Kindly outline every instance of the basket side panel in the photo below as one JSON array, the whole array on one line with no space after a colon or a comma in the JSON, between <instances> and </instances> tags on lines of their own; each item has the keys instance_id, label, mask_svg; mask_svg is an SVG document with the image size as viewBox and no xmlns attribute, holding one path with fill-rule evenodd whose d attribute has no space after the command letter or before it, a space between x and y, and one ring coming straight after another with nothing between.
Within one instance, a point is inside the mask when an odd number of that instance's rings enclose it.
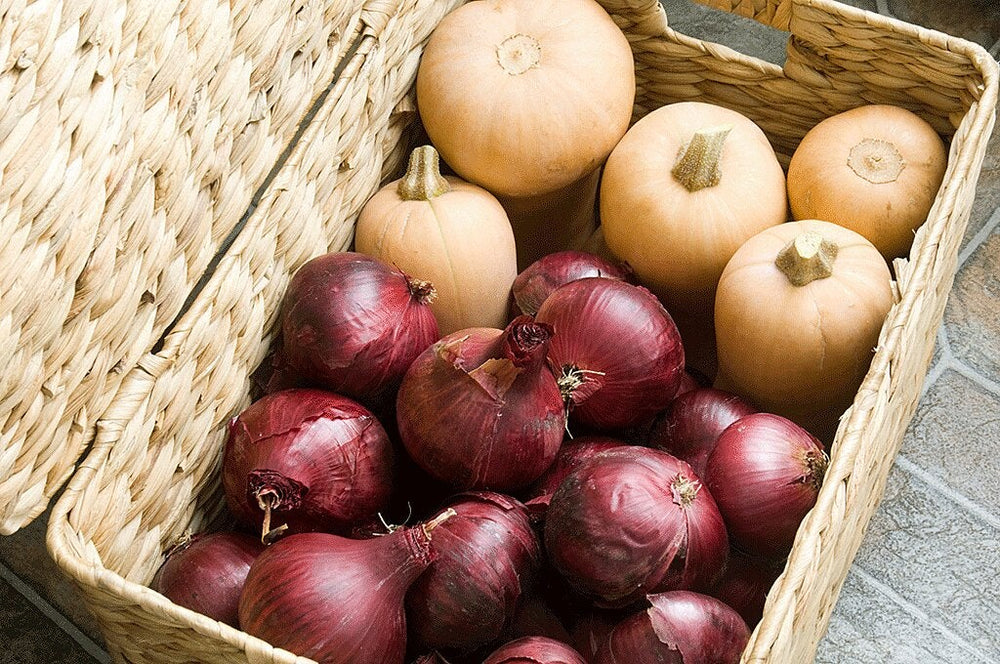
<instances>
[{"instance_id":1,"label":"basket side panel","mask_svg":"<svg viewBox=\"0 0 1000 664\"><path fill-rule=\"evenodd\" d=\"M93 434L95 421L109 403L123 375L163 332L212 258L220 241L239 220L294 133L311 102L327 83L336 64L356 35L359 6L351 3L274 0L43 1L15 4L0 17L0 52L10 55L0 73L2 145L0 149L0 231L5 239L0 264L0 533L11 533L38 515L67 477Z\"/></svg>"}]
</instances>

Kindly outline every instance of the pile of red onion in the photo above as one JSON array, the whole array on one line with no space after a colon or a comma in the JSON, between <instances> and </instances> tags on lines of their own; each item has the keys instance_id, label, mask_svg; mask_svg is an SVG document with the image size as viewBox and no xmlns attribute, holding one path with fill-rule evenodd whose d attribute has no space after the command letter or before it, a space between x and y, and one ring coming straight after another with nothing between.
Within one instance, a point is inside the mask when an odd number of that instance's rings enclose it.
<instances>
[{"instance_id":1,"label":"pile of red onion","mask_svg":"<svg viewBox=\"0 0 1000 664\"><path fill-rule=\"evenodd\" d=\"M559 252L530 267L515 281L511 299L518 307L505 329L469 328L440 338L427 304L434 287L371 258L349 252L309 260L293 278L283 301L275 369L263 395L230 420L222 461L222 482L234 529L198 536L171 551L151 585L175 602L322 664L483 663L610 664L620 662L736 663L761 615L767 593L781 570L801 521L815 502L828 460L822 445L804 429L777 415L760 412L738 395L706 386L684 371L684 349L669 313L650 292L629 282L627 270L581 252Z\"/></svg>"}]
</instances>

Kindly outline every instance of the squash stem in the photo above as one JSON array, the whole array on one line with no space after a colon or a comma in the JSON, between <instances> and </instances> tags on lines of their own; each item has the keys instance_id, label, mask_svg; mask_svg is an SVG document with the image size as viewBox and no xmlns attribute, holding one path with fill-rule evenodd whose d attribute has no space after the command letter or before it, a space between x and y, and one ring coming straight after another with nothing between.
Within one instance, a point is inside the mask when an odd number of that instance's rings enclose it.
<instances>
[{"instance_id":1,"label":"squash stem","mask_svg":"<svg viewBox=\"0 0 1000 664\"><path fill-rule=\"evenodd\" d=\"M688 144L682 147L671 173L688 191L693 193L705 188L716 186L721 178L720 159L726 139L732 129L732 125L722 125L698 130L694 133Z\"/></svg>"},{"instance_id":2,"label":"squash stem","mask_svg":"<svg viewBox=\"0 0 1000 664\"><path fill-rule=\"evenodd\" d=\"M440 174L439 157L438 152L431 145L424 145L416 148L410 154L407 171L397 186L397 192L401 199L427 201L450 191L450 186L445 178Z\"/></svg>"},{"instance_id":3,"label":"squash stem","mask_svg":"<svg viewBox=\"0 0 1000 664\"><path fill-rule=\"evenodd\" d=\"M794 286L800 287L818 279L830 277L833 272L833 264L839 249L838 245L826 239L816 231L807 231L797 236L778 253L775 260L775 265Z\"/></svg>"}]
</instances>

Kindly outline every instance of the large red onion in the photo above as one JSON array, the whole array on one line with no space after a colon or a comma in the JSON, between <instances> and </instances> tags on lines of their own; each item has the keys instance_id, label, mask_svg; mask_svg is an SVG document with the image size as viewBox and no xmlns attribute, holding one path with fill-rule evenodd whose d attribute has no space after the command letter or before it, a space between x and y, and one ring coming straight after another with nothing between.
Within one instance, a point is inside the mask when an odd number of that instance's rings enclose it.
<instances>
[{"instance_id":1,"label":"large red onion","mask_svg":"<svg viewBox=\"0 0 1000 664\"><path fill-rule=\"evenodd\" d=\"M487 489L505 491L520 488L537 479L554 460L565 430L565 416L559 389L544 359L551 336L551 328L524 315L513 320L504 331L488 328L471 328L448 335L430 347L413 362L400 387L397 402L397 422L401 438L409 455L431 476L458 489Z\"/></svg>"},{"instance_id":2,"label":"large red onion","mask_svg":"<svg viewBox=\"0 0 1000 664\"><path fill-rule=\"evenodd\" d=\"M698 593L687 591L672 591L648 596L649 607L624 620L613 629L594 660L596 664L737 664L749 639L749 629L737 612L717 599Z\"/></svg>"},{"instance_id":3,"label":"large red onion","mask_svg":"<svg viewBox=\"0 0 1000 664\"><path fill-rule=\"evenodd\" d=\"M352 252L335 252L313 258L299 268L288 285L282 304L282 346L284 362L310 384L352 397L370 406L376 405L392 394L411 362L439 336L436 320L429 306L434 294L431 284L415 280L375 258Z\"/></svg>"},{"instance_id":4,"label":"large red onion","mask_svg":"<svg viewBox=\"0 0 1000 664\"><path fill-rule=\"evenodd\" d=\"M536 317L537 321L553 326L554 334L548 353L573 420L599 430L623 429L647 420L667 406L679 388L684 371L684 354L679 333L670 315L648 290L619 280L601 277L588 277L565 284L552 293L541 306Z\"/></svg>"},{"instance_id":5,"label":"large red onion","mask_svg":"<svg viewBox=\"0 0 1000 664\"><path fill-rule=\"evenodd\" d=\"M720 435L708 460L704 479L722 514L734 545L752 555L775 558L786 556L792 546L797 529L806 514L814 505L828 465L828 459L819 440L790 420L771 413L756 413L741 418L730 426Z\"/></svg>"},{"instance_id":6,"label":"large red onion","mask_svg":"<svg viewBox=\"0 0 1000 664\"><path fill-rule=\"evenodd\" d=\"M573 250L565 250L545 255L527 267L517 276L512 285L512 297L519 313L535 315L546 298L561 285L586 277L604 277L622 280L627 280L631 275L627 269L591 253Z\"/></svg>"},{"instance_id":7,"label":"large red onion","mask_svg":"<svg viewBox=\"0 0 1000 664\"><path fill-rule=\"evenodd\" d=\"M530 588L541 566L540 544L523 505L512 498L492 492L471 492L454 497L447 506L456 513L434 531L434 545L438 559L415 582L407 595L406 606L411 634L422 649L447 651L470 652L497 639L510 624L520 601Z\"/></svg>"},{"instance_id":8,"label":"large red onion","mask_svg":"<svg viewBox=\"0 0 1000 664\"><path fill-rule=\"evenodd\" d=\"M524 637L507 643L496 650L485 659L483 664L588 664L581 655L569 645L547 637Z\"/></svg>"},{"instance_id":9,"label":"large red onion","mask_svg":"<svg viewBox=\"0 0 1000 664\"><path fill-rule=\"evenodd\" d=\"M675 398L655 423L646 442L649 446L668 452L690 464L698 476L703 478L708 457L722 431L741 417L756 412L754 407L737 395L714 388L700 388L685 393Z\"/></svg>"},{"instance_id":10,"label":"large red onion","mask_svg":"<svg viewBox=\"0 0 1000 664\"><path fill-rule=\"evenodd\" d=\"M570 473L553 495L545 518L544 541L549 560L574 589L593 600L600 607L619 608L640 600L648 593L676 589L708 588L722 572L728 553L728 540L722 518L710 493L704 488L689 465L664 452L638 447L623 447L600 453Z\"/></svg>"},{"instance_id":11,"label":"large red onion","mask_svg":"<svg viewBox=\"0 0 1000 664\"><path fill-rule=\"evenodd\" d=\"M738 551L731 551L728 564L722 577L709 593L733 608L740 614L751 629L761 620L768 593L783 569L783 565L776 564L772 561L751 558Z\"/></svg>"},{"instance_id":12,"label":"large red onion","mask_svg":"<svg viewBox=\"0 0 1000 664\"><path fill-rule=\"evenodd\" d=\"M386 535L363 540L353 540L326 533L306 533L289 536L268 547L254 562L249 572L239 606L239 621L243 630L276 646L325 664L402 664L406 648L405 594L412 583L435 559L430 532L438 522L396 530Z\"/></svg>"},{"instance_id":13,"label":"large red onion","mask_svg":"<svg viewBox=\"0 0 1000 664\"><path fill-rule=\"evenodd\" d=\"M591 609L583 614L574 622L569 643L589 662L593 662L612 631L621 621L630 616L628 612Z\"/></svg>"},{"instance_id":14,"label":"large red onion","mask_svg":"<svg viewBox=\"0 0 1000 664\"><path fill-rule=\"evenodd\" d=\"M611 437L595 435L588 435L573 439L565 440L553 463L524 494L525 504L537 515L543 515L554 493L566 476L582 463L602 452L626 445L623 441Z\"/></svg>"},{"instance_id":15,"label":"large red onion","mask_svg":"<svg viewBox=\"0 0 1000 664\"><path fill-rule=\"evenodd\" d=\"M265 547L258 539L245 534L232 532L219 532L196 535L182 542L168 551L167 557L156 573L150 586L177 604L238 628L237 610L240 595L251 564Z\"/></svg>"},{"instance_id":16,"label":"large red onion","mask_svg":"<svg viewBox=\"0 0 1000 664\"><path fill-rule=\"evenodd\" d=\"M370 519L389 502L392 480L392 447L384 429L371 412L352 400L323 390L303 388L282 391L261 397L230 422L229 433L223 455L223 485L228 505L235 517L245 525L262 529L265 535L275 528L287 527L285 534L310 531L346 532L353 526Z\"/></svg>"}]
</instances>

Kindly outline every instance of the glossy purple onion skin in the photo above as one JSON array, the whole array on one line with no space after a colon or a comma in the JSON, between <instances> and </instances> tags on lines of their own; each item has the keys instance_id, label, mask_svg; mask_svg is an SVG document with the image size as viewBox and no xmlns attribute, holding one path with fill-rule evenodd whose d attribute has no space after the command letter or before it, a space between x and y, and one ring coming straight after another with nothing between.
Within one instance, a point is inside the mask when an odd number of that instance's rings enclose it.
<instances>
[{"instance_id":1,"label":"glossy purple onion skin","mask_svg":"<svg viewBox=\"0 0 1000 664\"><path fill-rule=\"evenodd\" d=\"M519 313L535 315L546 298L561 285L586 277L604 277L621 280L626 280L631 276L626 269L591 253L573 250L565 250L545 255L523 270L515 279L512 285L512 296Z\"/></svg>"},{"instance_id":2,"label":"glossy purple onion skin","mask_svg":"<svg viewBox=\"0 0 1000 664\"><path fill-rule=\"evenodd\" d=\"M373 407L391 397L411 362L439 336L437 323L430 308L427 293L404 273L375 258L352 252L335 252L316 257L302 265L293 276L286 290L281 309L283 359L299 380L351 397Z\"/></svg>"},{"instance_id":3,"label":"glossy purple onion skin","mask_svg":"<svg viewBox=\"0 0 1000 664\"><path fill-rule=\"evenodd\" d=\"M570 420L599 431L621 430L647 421L667 406L681 385L684 368L684 353L679 332L670 315L653 294L644 288L623 281L601 277L588 277L565 284L552 293L540 307L535 320L552 326L554 333L548 352L553 369L565 384L563 376L576 370L580 384L569 392Z\"/></svg>"},{"instance_id":4,"label":"glossy purple onion skin","mask_svg":"<svg viewBox=\"0 0 1000 664\"><path fill-rule=\"evenodd\" d=\"M542 556L539 539L532 528L526 508L513 498L491 492L469 492L455 497L447 506L457 512L435 529L433 535L437 559L415 582L408 593L406 603L411 635L417 646L424 650L470 652L496 640L510 624L519 604L530 589L541 565Z\"/></svg>"},{"instance_id":5,"label":"glossy purple onion skin","mask_svg":"<svg viewBox=\"0 0 1000 664\"><path fill-rule=\"evenodd\" d=\"M549 560L571 587L603 608L622 608L639 601L648 593L676 589L699 589L711 587L721 573L728 555L728 539L722 518L710 493L702 486L689 465L662 451L626 446L598 454L568 475L553 496L545 517L544 542Z\"/></svg>"},{"instance_id":6,"label":"glossy purple onion skin","mask_svg":"<svg viewBox=\"0 0 1000 664\"><path fill-rule=\"evenodd\" d=\"M739 419L720 435L708 460L704 479L719 507L734 545L752 555L764 558L778 559L788 555L801 521L815 504L828 462L821 442L801 427L786 418L771 413L755 413Z\"/></svg>"},{"instance_id":7,"label":"glossy purple onion skin","mask_svg":"<svg viewBox=\"0 0 1000 664\"><path fill-rule=\"evenodd\" d=\"M406 648L406 623L404 597L411 584L435 559L429 538L420 525L367 540L354 540L323 533L304 533L283 538L271 546L257 558L248 575L239 606L239 620L243 630L276 646L325 664L403 664Z\"/></svg>"},{"instance_id":8,"label":"glossy purple onion skin","mask_svg":"<svg viewBox=\"0 0 1000 664\"><path fill-rule=\"evenodd\" d=\"M732 551L725 572L709 594L719 599L736 610L752 630L762 619L767 594L784 567L771 561L751 558L742 553Z\"/></svg>"},{"instance_id":9,"label":"glossy purple onion skin","mask_svg":"<svg viewBox=\"0 0 1000 664\"><path fill-rule=\"evenodd\" d=\"M588 664L581 655L569 645L547 637L524 637L507 643L493 652L484 660L482 664Z\"/></svg>"},{"instance_id":10,"label":"glossy purple onion skin","mask_svg":"<svg viewBox=\"0 0 1000 664\"><path fill-rule=\"evenodd\" d=\"M750 635L747 625L736 611L715 598L689 591L673 591L648 596L650 606L619 623L611 632L594 660L595 664L738 664Z\"/></svg>"},{"instance_id":11,"label":"glossy purple onion skin","mask_svg":"<svg viewBox=\"0 0 1000 664\"><path fill-rule=\"evenodd\" d=\"M590 435L564 441L553 463L524 494L525 503L537 514L543 514L556 490L567 475L584 462L602 452L626 445L623 441L608 436Z\"/></svg>"},{"instance_id":12,"label":"glossy purple onion skin","mask_svg":"<svg viewBox=\"0 0 1000 664\"><path fill-rule=\"evenodd\" d=\"M552 329L525 316L513 320L504 331L488 328L471 328L448 335L422 353L412 364L400 387L397 400L397 422L401 439L410 457L430 476L458 490L478 489L510 492L532 483L551 465L559 449L565 429L565 413L556 380L544 360Z\"/></svg>"},{"instance_id":13,"label":"glossy purple onion skin","mask_svg":"<svg viewBox=\"0 0 1000 664\"><path fill-rule=\"evenodd\" d=\"M676 397L656 421L646 442L650 446L670 453L691 465L698 477L703 478L708 458L720 434L732 423L744 416L757 412L753 406L737 395L714 388L697 388Z\"/></svg>"},{"instance_id":14,"label":"glossy purple onion skin","mask_svg":"<svg viewBox=\"0 0 1000 664\"><path fill-rule=\"evenodd\" d=\"M223 484L227 502L233 515L246 526L260 530L265 514L257 502L256 493L274 488L283 500L272 512L271 527L288 525L287 534L313 531L348 532L352 526L369 520L388 504L391 492L393 455L391 443L384 429L371 412L351 399L322 390L299 388L266 395L252 404L229 423L229 434L223 454Z\"/></svg>"},{"instance_id":15,"label":"glossy purple onion skin","mask_svg":"<svg viewBox=\"0 0 1000 664\"><path fill-rule=\"evenodd\" d=\"M264 550L264 545L256 538L245 534L232 532L219 532L195 536L191 540L172 549L152 580L151 587L177 604L234 627L238 627L238 601L252 561Z\"/></svg>"}]
</instances>

